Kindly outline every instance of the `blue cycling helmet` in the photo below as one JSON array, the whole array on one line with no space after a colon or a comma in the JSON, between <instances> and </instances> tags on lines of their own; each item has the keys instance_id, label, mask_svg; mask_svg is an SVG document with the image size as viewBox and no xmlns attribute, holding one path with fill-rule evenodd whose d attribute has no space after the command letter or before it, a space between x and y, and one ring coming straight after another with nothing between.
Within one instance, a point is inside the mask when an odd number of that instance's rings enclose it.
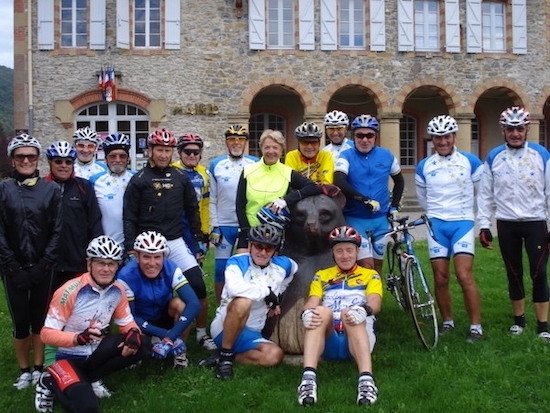
<instances>
[{"instance_id":1,"label":"blue cycling helmet","mask_svg":"<svg viewBox=\"0 0 550 413\"><path fill-rule=\"evenodd\" d=\"M46 157L50 160L54 158L69 158L74 161L77 157L77 153L74 147L66 141L56 141L47 148L46 153Z\"/></svg>"},{"instance_id":2,"label":"blue cycling helmet","mask_svg":"<svg viewBox=\"0 0 550 413\"><path fill-rule=\"evenodd\" d=\"M364 114L357 117L352 121L351 126L352 131L361 128L369 128L379 132L380 128L379 123L377 118L373 116Z\"/></svg>"},{"instance_id":3,"label":"blue cycling helmet","mask_svg":"<svg viewBox=\"0 0 550 413\"><path fill-rule=\"evenodd\" d=\"M130 140L128 136L124 134L119 132L115 132L107 136L102 144L102 148L106 155L113 150L117 149L121 149L128 153L130 149Z\"/></svg>"},{"instance_id":4,"label":"blue cycling helmet","mask_svg":"<svg viewBox=\"0 0 550 413\"><path fill-rule=\"evenodd\" d=\"M263 224L267 224L275 227L281 230L287 228L290 223L290 212L288 208L281 209L278 213L274 213L269 207L265 206L258 211L257 216L258 220Z\"/></svg>"}]
</instances>

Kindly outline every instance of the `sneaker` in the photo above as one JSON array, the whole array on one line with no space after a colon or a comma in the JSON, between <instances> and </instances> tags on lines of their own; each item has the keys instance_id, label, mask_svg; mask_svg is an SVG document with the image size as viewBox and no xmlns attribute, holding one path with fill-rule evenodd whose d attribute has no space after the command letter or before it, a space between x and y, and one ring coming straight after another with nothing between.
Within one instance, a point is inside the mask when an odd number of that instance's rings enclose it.
<instances>
[{"instance_id":1,"label":"sneaker","mask_svg":"<svg viewBox=\"0 0 550 413\"><path fill-rule=\"evenodd\" d=\"M297 389L298 395L298 403L303 406L311 406L317 402L317 385L315 380L308 379L304 379L300 384Z\"/></svg>"},{"instance_id":2,"label":"sneaker","mask_svg":"<svg viewBox=\"0 0 550 413\"><path fill-rule=\"evenodd\" d=\"M184 368L188 367L189 363L189 361L186 355L186 351L181 354L176 356L174 356L174 368Z\"/></svg>"},{"instance_id":3,"label":"sneaker","mask_svg":"<svg viewBox=\"0 0 550 413\"><path fill-rule=\"evenodd\" d=\"M101 380L99 380L92 383L92 387L96 397L101 398L108 398L112 396L112 393L105 385Z\"/></svg>"},{"instance_id":4,"label":"sneaker","mask_svg":"<svg viewBox=\"0 0 550 413\"><path fill-rule=\"evenodd\" d=\"M207 357L199 361L198 366L202 367L211 368L217 365L219 361L219 354L216 352L211 354Z\"/></svg>"},{"instance_id":5,"label":"sneaker","mask_svg":"<svg viewBox=\"0 0 550 413\"><path fill-rule=\"evenodd\" d=\"M483 332L480 330L474 329L470 329L469 335L468 336L466 340L469 343L474 343L479 341L483 339Z\"/></svg>"},{"instance_id":6,"label":"sneaker","mask_svg":"<svg viewBox=\"0 0 550 413\"><path fill-rule=\"evenodd\" d=\"M509 332L512 335L520 335L523 333L524 329L524 327L522 327L516 324L515 324L510 327Z\"/></svg>"},{"instance_id":7,"label":"sneaker","mask_svg":"<svg viewBox=\"0 0 550 413\"><path fill-rule=\"evenodd\" d=\"M205 335L196 341L199 343L200 346L209 351L213 351L218 349L213 339L207 334L208 335Z\"/></svg>"},{"instance_id":8,"label":"sneaker","mask_svg":"<svg viewBox=\"0 0 550 413\"><path fill-rule=\"evenodd\" d=\"M375 403L378 397L378 390L372 378L367 378L359 381L358 385L358 389L357 404L362 405L370 405Z\"/></svg>"},{"instance_id":9,"label":"sneaker","mask_svg":"<svg viewBox=\"0 0 550 413\"><path fill-rule=\"evenodd\" d=\"M42 374L42 371L34 370L31 375L32 379L32 385L35 386L36 386Z\"/></svg>"},{"instance_id":10,"label":"sneaker","mask_svg":"<svg viewBox=\"0 0 550 413\"><path fill-rule=\"evenodd\" d=\"M443 336L452 331L455 329L455 326L450 324L443 323L439 329L438 328L439 332L438 331L439 336Z\"/></svg>"},{"instance_id":11,"label":"sneaker","mask_svg":"<svg viewBox=\"0 0 550 413\"><path fill-rule=\"evenodd\" d=\"M233 375L233 361L229 361L225 360L227 361L222 361L217 363L215 374L216 378L224 380L228 380L232 379Z\"/></svg>"},{"instance_id":12,"label":"sneaker","mask_svg":"<svg viewBox=\"0 0 550 413\"><path fill-rule=\"evenodd\" d=\"M23 372L25 373L21 373L21 374L13 384L13 386L17 388L18 390L22 390L30 386L32 381L32 376L30 372Z\"/></svg>"},{"instance_id":13,"label":"sneaker","mask_svg":"<svg viewBox=\"0 0 550 413\"><path fill-rule=\"evenodd\" d=\"M538 336L542 341L546 343L550 343L550 333L548 332L542 332L538 334Z\"/></svg>"},{"instance_id":14,"label":"sneaker","mask_svg":"<svg viewBox=\"0 0 550 413\"><path fill-rule=\"evenodd\" d=\"M50 386L52 386L50 373L43 372L39 378L35 388L35 408L37 412L46 413L53 412L54 397L54 393Z\"/></svg>"}]
</instances>

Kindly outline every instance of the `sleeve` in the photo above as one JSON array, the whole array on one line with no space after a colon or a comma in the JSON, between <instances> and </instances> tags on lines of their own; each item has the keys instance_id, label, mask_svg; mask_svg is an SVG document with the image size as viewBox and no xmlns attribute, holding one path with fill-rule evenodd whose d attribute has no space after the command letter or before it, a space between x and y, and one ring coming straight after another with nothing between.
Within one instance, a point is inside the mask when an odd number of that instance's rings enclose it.
<instances>
[{"instance_id":1,"label":"sleeve","mask_svg":"<svg viewBox=\"0 0 550 413\"><path fill-rule=\"evenodd\" d=\"M545 168L545 192L546 206L547 228L550 232L550 161L549 159L546 163Z\"/></svg>"},{"instance_id":2,"label":"sleeve","mask_svg":"<svg viewBox=\"0 0 550 413\"><path fill-rule=\"evenodd\" d=\"M372 294L376 294L380 296L384 295L383 294L383 287L382 282L380 277L377 273L373 271L374 273L367 285L367 287L365 290L365 295L367 296Z\"/></svg>"},{"instance_id":3,"label":"sleeve","mask_svg":"<svg viewBox=\"0 0 550 413\"><path fill-rule=\"evenodd\" d=\"M254 301L259 301L264 299L269 293L269 289L267 284L263 285L263 284L245 280L244 275L238 265L234 264L228 264L225 270L225 284L224 286L225 292L229 298L240 297L248 298Z\"/></svg>"},{"instance_id":4,"label":"sleeve","mask_svg":"<svg viewBox=\"0 0 550 413\"><path fill-rule=\"evenodd\" d=\"M424 175L422 172L422 168L425 163L421 161L416 169L415 180L416 193L419 204L423 211L427 213L427 187Z\"/></svg>"},{"instance_id":5,"label":"sleeve","mask_svg":"<svg viewBox=\"0 0 550 413\"><path fill-rule=\"evenodd\" d=\"M490 229L492 217L493 218L496 207L493 190L494 183L493 176L489 163L485 162L479 186L479 193L477 198L478 208L477 221L479 229Z\"/></svg>"},{"instance_id":6,"label":"sleeve","mask_svg":"<svg viewBox=\"0 0 550 413\"><path fill-rule=\"evenodd\" d=\"M320 153L320 168L319 168L321 176L320 177L320 183L325 184L333 184L334 170L334 162L333 157L331 153L325 150L321 150Z\"/></svg>"},{"instance_id":7,"label":"sleeve","mask_svg":"<svg viewBox=\"0 0 550 413\"><path fill-rule=\"evenodd\" d=\"M86 208L88 215L88 236L90 240L94 238L104 234L104 231L102 225L102 215L93 186L92 182L86 182L88 189L88 200Z\"/></svg>"},{"instance_id":8,"label":"sleeve","mask_svg":"<svg viewBox=\"0 0 550 413\"><path fill-rule=\"evenodd\" d=\"M210 178L210 193L209 202L210 224L213 227L219 227L218 215L217 213L218 191L218 185L217 180L215 176L214 170L216 165L212 163L209 168Z\"/></svg>"},{"instance_id":9,"label":"sleeve","mask_svg":"<svg viewBox=\"0 0 550 413\"><path fill-rule=\"evenodd\" d=\"M339 187L344 194L348 199L353 199L357 197L363 197L363 195L359 192L348 182L347 178L347 174L341 171L335 171L334 176L334 184Z\"/></svg>"},{"instance_id":10,"label":"sleeve","mask_svg":"<svg viewBox=\"0 0 550 413\"><path fill-rule=\"evenodd\" d=\"M239 180L237 189L236 202L236 209L239 226L242 230L246 230L250 228L250 224L246 215L246 199L247 183L244 177L244 173L241 173Z\"/></svg>"},{"instance_id":11,"label":"sleeve","mask_svg":"<svg viewBox=\"0 0 550 413\"><path fill-rule=\"evenodd\" d=\"M323 292L320 274L316 273L313 278L311 282L308 295L317 297L322 300L323 296Z\"/></svg>"},{"instance_id":12,"label":"sleeve","mask_svg":"<svg viewBox=\"0 0 550 413\"><path fill-rule=\"evenodd\" d=\"M133 328L139 328L135 321L132 315L128 301L125 293L122 290L121 298L113 313L114 322L119 326L120 331L124 334Z\"/></svg>"},{"instance_id":13,"label":"sleeve","mask_svg":"<svg viewBox=\"0 0 550 413\"><path fill-rule=\"evenodd\" d=\"M7 191L6 184L9 181L5 181L2 183L0 183L0 264L5 267L9 264L13 264L17 263L16 258L14 251L10 248L7 237L7 234L9 218L7 215L7 210L5 202L5 191Z\"/></svg>"},{"instance_id":14,"label":"sleeve","mask_svg":"<svg viewBox=\"0 0 550 413\"><path fill-rule=\"evenodd\" d=\"M202 198L199 203L199 210L201 226L201 233L208 235L211 230L209 205L210 201L210 187L211 177L209 172L205 169L203 169L203 176L204 186L202 190Z\"/></svg>"},{"instance_id":15,"label":"sleeve","mask_svg":"<svg viewBox=\"0 0 550 413\"><path fill-rule=\"evenodd\" d=\"M198 204L195 190L190 180L182 173L181 177L182 176L184 180L184 191L182 200L186 216L192 233L198 241L200 239L201 229L201 223Z\"/></svg>"},{"instance_id":16,"label":"sleeve","mask_svg":"<svg viewBox=\"0 0 550 413\"><path fill-rule=\"evenodd\" d=\"M65 288L59 288L54 294L51 300L45 321L40 333L40 338L44 344L60 347L74 347L75 332L63 331L66 325L74 306L74 299L73 294L69 294L67 299ZM59 305L63 299L65 301L65 305Z\"/></svg>"},{"instance_id":17,"label":"sleeve","mask_svg":"<svg viewBox=\"0 0 550 413\"><path fill-rule=\"evenodd\" d=\"M291 172L290 185L291 190L283 197L287 203L289 207L295 204L302 199L312 196L321 194L322 192L321 188L309 179L303 176L296 171L292 170Z\"/></svg>"},{"instance_id":18,"label":"sleeve","mask_svg":"<svg viewBox=\"0 0 550 413\"><path fill-rule=\"evenodd\" d=\"M178 288L176 291L177 296L186 304L183 312L174 325L166 334L172 340L174 340L180 336L195 319L198 315L201 308L199 300L191 286L187 283Z\"/></svg>"},{"instance_id":19,"label":"sleeve","mask_svg":"<svg viewBox=\"0 0 550 413\"><path fill-rule=\"evenodd\" d=\"M129 301L129 306L131 312L134 316L135 321L140 328L142 332L146 334L151 336L155 336L161 338L168 336L168 330L164 328L153 325L143 318L136 315L135 307L135 303L133 301Z\"/></svg>"},{"instance_id":20,"label":"sleeve","mask_svg":"<svg viewBox=\"0 0 550 413\"><path fill-rule=\"evenodd\" d=\"M124 243L125 252L132 250L134 241L138 234L139 214L139 206L141 202L141 197L137 182L137 177L140 175L134 175L131 179L125 191L123 201L123 221Z\"/></svg>"},{"instance_id":21,"label":"sleeve","mask_svg":"<svg viewBox=\"0 0 550 413\"><path fill-rule=\"evenodd\" d=\"M287 270L285 278L282 281L278 289L278 294L280 294L284 293L293 279L298 269L298 267L297 263L293 260L289 258L288 257L289 262L289 266Z\"/></svg>"},{"instance_id":22,"label":"sleeve","mask_svg":"<svg viewBox=\"0 0 550 413\"><path fill-rule=\"evenodd\" d=\"M391 207L398 208L400 204L404 190L405 185L405 181L402 172L398 172L397 174L391 175L394 185L392 190L392 194Z\"/></svg>"},{"instance_id":23,"label":"sleeve","mask_svg":"<svg viewBox=\"0 0 550 413\"><path fill-rule=\"evenodd\" d=\"M62 205L60 188L56 185L52 199L48 209L49 209L49 215L48 213L50 224L49 223L50 232L49 237L43 256L48 262L53 263L56 261L59 253L59 245L62 228Z\"/></svg>"}]
</instances>

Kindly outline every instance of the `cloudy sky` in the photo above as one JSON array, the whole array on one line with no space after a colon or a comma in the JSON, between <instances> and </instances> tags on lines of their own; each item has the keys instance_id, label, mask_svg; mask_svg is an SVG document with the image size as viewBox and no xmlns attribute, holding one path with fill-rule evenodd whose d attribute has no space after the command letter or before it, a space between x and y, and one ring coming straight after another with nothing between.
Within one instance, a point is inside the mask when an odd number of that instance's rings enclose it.
<instances>
[{"instance_id":1,"label":"cloudy sky","mask_svg":"<svg viewBox=\"0 0 550 413\"><path fill-rule=\"evenodd\" d=\"M13 0L1 0L0 3L0 65L13 68Z\"/></svg>"}]
</instances>

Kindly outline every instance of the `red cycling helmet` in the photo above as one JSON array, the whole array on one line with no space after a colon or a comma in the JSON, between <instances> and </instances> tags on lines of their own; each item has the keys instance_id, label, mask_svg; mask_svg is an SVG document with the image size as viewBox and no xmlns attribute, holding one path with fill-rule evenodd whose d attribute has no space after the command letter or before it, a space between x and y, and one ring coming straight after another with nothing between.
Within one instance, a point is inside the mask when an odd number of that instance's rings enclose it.
<instances>
[{"instance_id":1,"label":"red cycling helmet","mask_svg":"<svg viewBox=\"0 0 550 413\"><path fill-rule=\"evenodd\" d=\"M361 236L353 227L349 226L341 226L335 228L329 235L329 243L331 247L339 243L346 242L350 242L354 244L360 248L361 242Z\"/></svg>"},{"instance_id":2,"label":"red cycling helmet","mask_svg":"<svg viewBox=\"0 0 550 413\"><path fill-rule=\"evenodd\" d=\"M202 149L204 145L204 143L202 139L199 135L191 133L185 133L179 137L177 141L177 148L178 152L180 151L188 145L193 144L197 145Z\"/></svg>"},{"instance_id":3,"label":"red cycling helmet","mask_svg":"<svg viewBox=\"0 0 550 413\"><path fill-rule=\"evenodd\" d=\"M148 146L160 145L161 146L176 147L177 143L176 139L173 133L164 128L155 131L150 134L147 140Z\"/></svg>"}]
</instances>

